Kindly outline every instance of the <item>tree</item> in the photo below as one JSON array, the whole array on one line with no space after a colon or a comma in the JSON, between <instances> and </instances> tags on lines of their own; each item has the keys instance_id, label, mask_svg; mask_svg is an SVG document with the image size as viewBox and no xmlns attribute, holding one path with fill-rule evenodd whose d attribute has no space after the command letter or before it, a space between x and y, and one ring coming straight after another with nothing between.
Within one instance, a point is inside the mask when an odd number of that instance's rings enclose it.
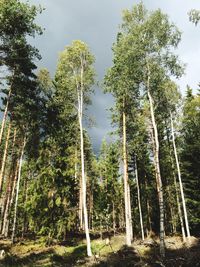
<instances>
[{"instance_id":1,"label":"tree","mask_svg":"<svg viewBox=\"0 0 200 267\"><path fill-rule=\"evenodd\" d=\"M91 54L86 44L80 41L74 41L71 46L66 47L66 48L61 54L57 72L57 80L59 76L64 81L66 81L66 88L71 95L72 99L72 103L76 106L78 118L80 135L80 142L81 164L81 177L82 181L81 186L83 202L84 224L86 236L87 244L87 252L88 256L92 256L91 248L90 243L90 239L88 225L88 217L86 199L86 181L85 172L84 151L83 128L83 119L84 103L87 103L92 86L94 82L94 71L92 65L94 61L94 58Z\"/></svg>"},{"instance_id":2,"label":"tree","mask_svg":"<svg viewBox=\"0 0 200 267\"><path fill-rule=\"evenodd\" d=\"M102 226L106 226L107 232L111 228L115 232L120 220L119 216L120 212L119 208L120 206L120 201L122 197L121 194L121 182L119 170L120 162L120 158L119 156L120 152L118 148L118 142L108 144L104 139L101 146L100 153L98 161L99 165L99 171L101 191L99 198L98 210L97 211L101 217L101 222Z\"/></svg>"},{"instance_id":3,"label":"tree","mask_svg":"<svg viewBox=\"0 0 200 267\"><path fill-rule=\"evenodd\" d=\"M194 23L196 27L200 20L200 10L193 9L188 12L189 20L193 23Z\"/></svg>"},{"instance_id":4,"label":"tree","mask_svg":"<svg viewBox=\"0 0 200 267\"><path fill-rule=\"evenodd\" d=\"M200 155L199 150L200 141L199 130L200 103L200 98L198 94L194 95L189 87L188 87L183 109L183 113L182 128L181 132L182 136L182 141L181 148L182 146L181 157L183 182L185 186L186 204L188 205L189 213L189 218L191 226L191 230L195 233L199 226L199 213L200 215L199 205L200 201L199 196L199 177L200 173L199 162Z\"/></svg>"},{"instance_id":5,"label":"tree","mask_svg":"<svg viewBox=\"0 0 200 267\"><path fill-rule=\"evenodd\" d=\"M119 87L123 88L132 82L132 88L128 92L137 96L137 93L139 89L144 91L147 96L149 102L150 116L151 124L153 128L152 134L155 171L159 202L160 212L160 253L163 258L165 254L164 235L164 210L163 187L163 182L161 177L160 164L159 135L157 121L156 99L158 100L157 96L161 93L161 85L164 79L169 75L181 76L182 72L182 67L179 63L176 55L173 54L172 49L176 47L180 40L180 33L174 24L170 24L168 17L159 10L149 13L142 4L138 4L131 11L125 10L123 16L122 30L118 37L117 45L118 51L122 50L114 60L117 69L119 74L116 73L114 81L117 81ZM120 77L121 72L125 76ZM123 103L122 98L120 103ZM122 84L123 79L125 82Z\"/></svg>"},{"instance_id":6,"label":"tree","mask_svg":"<svg viewBox=\"0 0 200 267\"><path fill-rule=\"evenodd\" d=\"M26 39L28 35L33 37L37 34L42 34L42 30L34 21L37 14L42 12L41 7L32 6L26 3L22 3L17 0L1 0L0 3L0 66L7 69L8 74L6 78L9 87L2 91L7 95L3 100L5 107L3 118L1 126L0 137L0 144L1 144L5 123L10 107L11 98L13 98L13 94L15 94L16 85L14 80L20 76L20 79L25 76L34 77L32 71L37 67L33 62L34 59L39 59L40 57L37 49L28 44Z\"/></svg>"}]
</instances>

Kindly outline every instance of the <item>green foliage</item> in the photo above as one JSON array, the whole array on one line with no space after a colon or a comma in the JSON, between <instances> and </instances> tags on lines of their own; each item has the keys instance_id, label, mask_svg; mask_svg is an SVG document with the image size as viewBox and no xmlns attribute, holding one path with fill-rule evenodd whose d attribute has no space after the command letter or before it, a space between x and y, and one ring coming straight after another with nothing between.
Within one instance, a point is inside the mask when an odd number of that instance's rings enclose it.
<instances>
[{"instance_id":1,"label":"green foliage","mask_svg":"<svg viewBox=\"0 0 200 267\"><path fill-rule=\"evenodd\" d=\"M199 216L200 218L200 211L199 207L200 199L199 195L200 181L199 176L200 178L200 168L199 164L200 158L200 149L199 151L200 143L200 135L199 131L200 123L200 95L193 95L190 88L188 88L187 95L184 105L184 110L182 126L182 148L181 159L183 171L183 177L185 188L187 203L189 210L189 218L191 222L194 231L198 231L200 223Z\"/></svg>"},{"instance_id":2,"label":"green foliage","mask_svg":"<svg viewBox=\"0 0 200 267\"><path fill-rule=\"evenodd\" d=\"M200 10L193 9L188 12L189 20L193 23L194 23L196 27L199 22L200 18Z\"/></svg>"},{"instance_id":3,"label":"green foliage","mask_svg":"<svg viewBox=\"0 0 200 267\"><path fill-rule=\"evenodd\" d=\"M108 143L103 139L99 157L93 153L91 141L86 129L83 129L85 172L87 183L87 205L90 229L95 232L124 230L125 220L122 174L122 153L123 115L126 119L126 142L131 200L135 236L140 232L137 192L135 177L135 163L137 163L144 226L147 232L152 231L159 232L159 212L154 165L153 133L148 98L148 91L152 95L153 105L159 138L159 159L165 199L166 235L180 230L177 212L176 193L174 183L177 174L172 143L171 115L174 124L178 154L180 155L181 168L192 230L197 231L200 225L200 199L199 195L200 159L200 96L192 94L192 89L188 87L183 109L181 95L175 82L173 82L171 76L180 77L185 69L175 52L181 38L180 31L161 10L149 11L141 3L123 12L122 24L113 48L113 66L108 70L104 80L105 91L113 95L115 102L112 112L112 122L117 128L117 141ZM79 40L74 41L60 53L55 77L51 78L49 71L43 68L35 75L36 65L35 60L40 59L39 51L28 43L28 38L42 33L42 29L35 23L35 19L41 8L16 0L0 0L0 66L6 69L5 83L0 84L4 108L8 102L8 115L12 123L11 136L13 138L15 128L17 133L15 142L8 152L2 198L5 204L7 200L6 196L13 188L22 141L25 135L27 140L20 184L17 223L17 236L27 233L44 236L49 243L55 238L61 240L66 239L72 233L81 233L79 218L80 187L81 175L80 123L91 100L90 96L95 82L94 57L86 43ZM194 10L190 12L190 20L196 24L199 20L199 12ZM85 246L78 246L72 250L74 254L85 255ZM13 201L8 214L10 236L13 217ZM102 244L95 243L93 247L94 252L98 252ZM2 155L5 147L5 134L0 151ZM52 255L52 261L60 260L60 256ZM8 123L4 130L7 132ZM149 75L149 87L147 79Z\"/></svg>"}]
</instances>

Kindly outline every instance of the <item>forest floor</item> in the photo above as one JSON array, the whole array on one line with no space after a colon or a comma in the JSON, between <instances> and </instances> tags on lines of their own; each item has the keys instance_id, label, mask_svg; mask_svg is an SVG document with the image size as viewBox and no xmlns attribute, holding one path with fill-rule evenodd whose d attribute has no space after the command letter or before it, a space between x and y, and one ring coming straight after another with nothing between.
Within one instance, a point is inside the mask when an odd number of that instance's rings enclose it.
<instances>
[{"instance_id":1,"label":"forest floor","mask_svg":"<svg viewBox=\"0 0 200 267\"><path fill-rule=\"evenodd\" d=\"M124 236L120 235L111 238L109 243L107 239L97 239L92 241L92 250L94 256L90 258L86 257L86 245L84 240L80 241L74 240L74 244L52 244L51 246L47 246L44 238L40 238L35 240L22 240L12 245L10 241L6 240L0 240L0 258L2 250L4 250L5 254L0 261L0 266L16 267L20 266L35 267L57 267L88 266L103 267L107 266L112 267L141 266L150 266L154 267L165 266L173 267L188 266L195 267L200 266L200 239L192 237L190 245L183 244L180 237L166 237L166 259L162 264L159 255L159 244L158 239L149 238L144 241L138 240L134 241L131 247L126 247L124 244L125 240Z\"/></svg>"}]
</instances>

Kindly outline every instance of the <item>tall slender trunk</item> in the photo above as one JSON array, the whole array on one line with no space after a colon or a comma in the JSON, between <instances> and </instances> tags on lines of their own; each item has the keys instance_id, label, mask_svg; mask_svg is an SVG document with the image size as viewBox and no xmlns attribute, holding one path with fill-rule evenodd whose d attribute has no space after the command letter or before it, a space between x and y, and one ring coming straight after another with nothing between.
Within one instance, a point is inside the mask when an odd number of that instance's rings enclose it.
<instances>
[{"instance_id":1,"label":"tall slender trunk","mask_svg":"<svg viewBox=\"0 0 200 267\"><path fill-rule=\"evenodd\" d=\"M151 220L150 207L148 196L147 194L146 201L146 203L147 207L146 205L147 211L147 219L149 227L148 229L148 226L146 231L147 233L147 237L150 231L151 234L152 230L152 224ZM146 178L147 180L146 174L145 177L145 190L147 193L147 183ZM149 232L148 230L149 228Z\"/></svg>"},{"instance_id":2,"label":"tall slender trunk","mask_svg":"<svg viewBox=\"0 0 200 267\"><path fill-rule=\"evenodd\" d=\"M147 64L148 73L147 80L147 91L150 107L151 118L153 129L153 135L155 143L155 147L154 151L155 155L155 170L157 178L157 185L159 201L160 219L160 254L163 259L165 256L165 251L164 230L165 232L164 223L164 205L163 192L163 188L160 170L159 153L159 143L157 125L155 119L154 108L153 104L153 100L150 91L150 69L148 61Z\"/></svg>"},{"instance_id":3,"label":"tall slender trunk","mask_svg":"<svg viewBox=\"0 0 200 267\"><path fill-rule=\"evenodd\" d=\"M177 188L176 176L174 172L174 182L176 194L177 205L178 209L178 213L180 221L181 228L183 241L184 242L186 241L186 237L185 232L183 219L181 207L180 202L179 195L178 186Z\"/></svg>"},{"instance_id":4,"label":"tall slender trunk","mask_svg":"<svg viewBox=\"0 0 200 267\"><path fill-rule=\"evenodd\" d=\"M82 176L80 176L79 187L79 226L80 230L83 230L83 199L82 192L83 194L82 183Z\"/></svg>"},{"instance_id":5,"label":"tall slender trunk","mask_svg":"<svg viewBox=\"0 0 200 267\"><path fill-rule=\"evenodd\" d=\"M16 128L15 128L13 136L12 145L11 162L10 169L7 181L6 190L5 200L3 204L2 210L3 210L1 218L1 231L2 233L2 228L6 219L8 215L8 208L10 200L11 193L13 180L13 172L15 160L14 153L16 137Z\"/></svg>"},{"instance_id":6,"label":"tall slender trunk","mask_svg":"<svg viewBox=\"0 0 200 267\"><path fill-rule=\"evenodd\" d=\"M178 211L178 214L180 222L181 229L183 241L184 243L186 240L186 238L185 231L183 218L181 206L179 195L179 189L177 185L175 170L174 162L174 158L172 156L171 148L171 144L168 132L167 130L167 135L168 143L170 150L169 148L170 158L170 162L172 166L173 174L174 183L176 195L176 199Z\"/></svg>"},{"instance_id":7,"label":"tall slender trunk","mask_svg":"<svg viewBox=\"0 0 200 267\"><path fill-rule=\"evenodd\" d=\"M90 195L90 200L89 205L90 203L89 207L90 205L89 212L90 210L90 215L89 218L90 216L89 223L90 221L89 229L93 229L93 216L94 202L93 190L91 188Z\"/></svg>"},{"instance_id":8,"label":"tall slender trunk","mask_svg":"<svg viewBox=\"0 0 200 267\"><path fill-rule=\"evenodd\" d=\"M112 203L112 212L113 226L113 232L115 237L116 226L116 223L115 218L116 220L115 211L115 205L113 200Z\"/></svg>"},{"instance_id":9,"label":"tall slender trunk","mask_svg":"<svg viewBox=\"0 0 200 267\"><path fill-rule=\"evenodd\" d=\"M26 205L27 200L28 182L29 178L30 180L30 170L29 173L28 177L25 177L24 181L24 185L23 200L23 204ZM27 213L25 209L24 208L23 217L23 221L22 234L22 238L23 238L27 230Z\"/></svg>"},{"instance_id":10,"label":"tall slender trunk","mask_svg":"<svg viewBox=\"0 0 200 267\"><path fill-rule=\"evenodd\" d=\"M79 174L78 169L78 153L77 148L76 146L75 153L75 170L74 168L75 174L75 181L78 182L78 201L79 199L78 208L78 222L77 229L79 229L79 231L83 229L83 225L82 221L83 223L82 216L82 190L81 186L82 184L81 180L81 176L77 175Z\"/></svg>"},{"instance_id":11,"label":"tall slender trunk","mask_svg":"<svg viewBox=\"0 0 200 267\"><path fill-rule=\"evenodd\" d=\"M131 225L130 208L130 200L128 192L129 191L128 186L129 188L128 181L128 165L127 160L126 141L126 115L124 111L123 112L123 148L123 152L124 170L124 194L125 210L125 214L126 232L126 243L129 247L131 244ZM125 103L124 104L125 106Z\"/></svg>"},{"instance_id":12,"label":"tall slender trunk","mask_svg":"<svg viewBox=\"0 0 200 267\"><path fill-rule=\"evenodd\" d=\"M151 122L150 129L150 135L152 144L153 152L153 161L155 170L156 170L156 148L154 135L152 123ZM157 172L155 171L156 184L156 188L158 194L159 192L159 182Z\"/></svg>"},{"instance_id":13,"label":"tall slender trunk","mask_svg":"<svg viewBox=\"0 0 200 267\"><path fill-rule=\"evenodd\" d=\"M16 168L15 168L13 177L11 193L7 208L8 209L7 216L8 217L4 218L4 222L3 226L2 233L5 237L8 237L8 233L10 222L11 209L14 201L14 197L15 193L16 185L18 174L19 167L19 163L20 159L17 159L16 166Z\"/></svg>"},{"instance_id":14,"label":"tall slender trunk","mask_svg":"<svg viewBox=\"0 0 200 267\"><path fill-rule=\"evenodd\" d=\"M131 198L130 189L130 185L128 182L128 206L129 218L130 236L132 242L133 238L133 232L132 221L132 217L131 202Z\"/></svg>"},{"instance_id":15,"label":"tall slender trunk","mask_svg":"<svg viewBox=\"0 0 200 267\"><path fill-rule=\"evenodd\" d=\"M169 216L171 217L171 225L169 224L170 229L171 227L171 233L174 234L176 233L176 226L174 222L175 221L174 217L175 218L173 209L172 207L171 194L170 189L168 184L166 187L167 197L168 195L169 214L170 212ZM172 199L173 201L173 198Z\"/></svg>"},{"instance_id":16,"label":"tall slender trunk","mask_svg":"<svg viewBox=\"0 0 200 267\"><path fill-rule=\"evenodd\" d=\"M188 219L186 206L184 193L183 188L183 186L181 176L180 166L177 153L176 144L175 140L174 129L173 120L171 112L170 111L171 128L172 135L172 139L174 151L175 159L177 168L179 183L180 190L181 196L182 201L183 209L184 216L186 229L188 239L189 237L190 239L190 232Z\"/></svg>"},{"instance_id":17,"label":"tall slender trunk","mask_svg":"<svg viewBox=\"0 0 200 267\"><path fill-rule=\"evenodd\" d=\"M19 191L19 189L21 177L22 162L23 160L24 151L26 143L26 138L24 137L23 143L22 145L20 158L19 165L18 176L16 192L15 204L14 211L13 230L12 228L12 236L11 238L13 244L14 241L15 234L16 228L17 212L18 201Z\"/></svg>"},{"instance_id":18,"label":"tall slender trunk","mask_svg":"<svg viewBox=\"0 0 200 267\"><path fill-rule=\"evenodd\" d=\"M81 59L81 88L78 88L77 92L78 96L78 115L79 119L80 133L81 157L81 161L82 187L83 208L84 220L84 225L86 237L87 247L87 254L88 256L92 256L91 245L89 232L88 223L88 217L86 196L87 198L86 189L86 182L85 173L84 154L84 149L83 130L82 122L83 104L83 71L84 73L83 63Z\"/></svg>"},{"instance_id":19,"label":"tall slender trunk","mask_svg":"<svg viewBox=\"0 0 200 267\"><path fill-rule=\"evenodd\" d=\"M2 193L2 189L4 177L5 169L6 165L6 161L8 152L8 147L10 135L11 127L11 122L9 122L8 130L7 133L5 145L3 158L2 161L1 169L0 174L0 194Z\"/></svg>"},{"instance_id":20,"label":"tall slender trunk","mask_svg":"<svg viewBox=\"0 0 200 267\"><path fill-rule=\"evenodd\" d=\"M0 133L0 146L2 142L2 140L4 130L7 117L9 104L10 100L11 93L11 89L10 88L9 92L6 105L5 108L2 121Z\"/></svg>"},{"instance_id":21,"label":"tall slender trunk","mask_svg":"<svg viewBox=\"0 0 200 267\"><path fill-rule=\"evenodd\" d=\"M137 159L135 156L135 175L136 179L137 193L138 202L139 214L140 220L141 232L142 240L144 240L144 233L143 220L142 211L140 197L140 191L138 177L137 161Z\"/></svg>"}]
</instances>

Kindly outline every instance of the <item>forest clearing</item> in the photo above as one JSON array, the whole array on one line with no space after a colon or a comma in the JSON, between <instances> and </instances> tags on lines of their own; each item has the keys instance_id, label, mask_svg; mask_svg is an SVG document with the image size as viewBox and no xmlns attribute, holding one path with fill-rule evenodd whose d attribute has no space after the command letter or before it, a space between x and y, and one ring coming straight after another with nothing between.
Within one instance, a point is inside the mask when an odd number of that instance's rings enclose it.
<instances>
[{"instance_id":1,"label":"forest clearing","mask_svg":"<svg viewBox=\"0 0 200 267\"><path fill-rule=\"evenodd\" d=\"M95 66L99 59L85 41L78 39L67 42L58 56L55 71L42 67L37 67L42 57L36 45L39 37L47 52L57 39L52 35L49 44L45 43L45 32L51 32L51 25L46 29L38 23L38 17L45 16L46 9L33 0L28 1L12 0L0 0L0 85L1 107L0 142L0 266L148 266L200 266L200 86L198 79L194 89L188 83L183 89L179 82L181 78L187 74L187 68L178 52L183 33L162 9L148 9L141 0L130 8L122 10L122 15L112 47L112 61L101 79L97 77L100 70ZM200 10L192 8L187 11L187 23L195 29L197 36L199 30ZM93 118L98 102L102 110L98 111L98 119L104 124L104 107L109 113L109 127L102 130L95 125ZM96 129L96 135L90 132L91 127Z\"/></svg>"}]
</instances>

